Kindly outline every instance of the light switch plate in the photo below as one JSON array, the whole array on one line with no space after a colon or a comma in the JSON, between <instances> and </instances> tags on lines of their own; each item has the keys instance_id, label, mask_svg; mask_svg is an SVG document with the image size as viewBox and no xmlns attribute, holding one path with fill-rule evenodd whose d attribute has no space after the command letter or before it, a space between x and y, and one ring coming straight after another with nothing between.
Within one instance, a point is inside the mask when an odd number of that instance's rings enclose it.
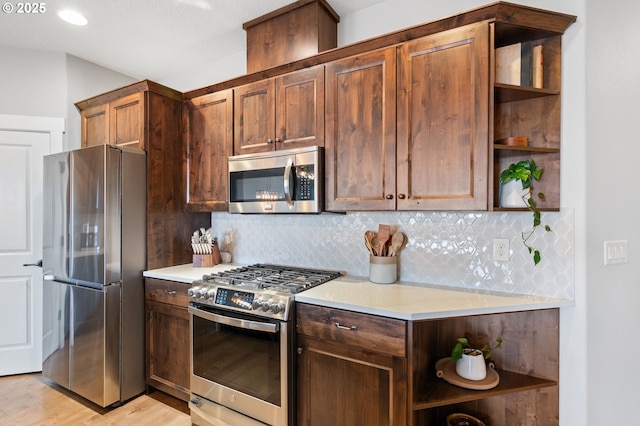
<instances>
[{"instance_id":1,"label":"light switch plate","mask_svg":"<svg viewBox=\"0 0 640 426\"><path fill-rule=\"evenodd\" d=\"M618 240L616 241L604 241L604 264L606 265L628 263L628 244L627 240Z\"/></svg>"}]
</instances>

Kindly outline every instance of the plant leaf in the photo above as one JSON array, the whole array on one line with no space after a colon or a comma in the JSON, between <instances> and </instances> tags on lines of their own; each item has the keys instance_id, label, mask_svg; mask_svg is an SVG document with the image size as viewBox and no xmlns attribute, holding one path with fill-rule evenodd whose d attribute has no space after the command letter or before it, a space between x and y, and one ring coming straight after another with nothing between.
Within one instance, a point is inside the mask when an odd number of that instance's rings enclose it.
<instances>
[{"instance_id":1,"label":"plant leaf","mask_svg":"<svg viewBox=\"0 0 640 426\"><path fill-rule=\"evenodd\" d=\"M540 262L541 258L540 252L537 249L536 251L535 249L533 258L534 260L534 265L536 265Z\"/></svg>"}]
</instances>

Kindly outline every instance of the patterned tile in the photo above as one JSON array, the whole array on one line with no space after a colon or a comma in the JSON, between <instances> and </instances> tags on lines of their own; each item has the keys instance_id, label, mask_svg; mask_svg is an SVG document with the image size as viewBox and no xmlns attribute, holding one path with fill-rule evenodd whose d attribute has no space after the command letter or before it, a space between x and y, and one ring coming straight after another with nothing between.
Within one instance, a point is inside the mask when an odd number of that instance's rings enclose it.
<instances>
[{"instance_id":1,"label":"patterned tile","mask_svg":"<svg viewBox=\"0 0 640 426\"><path fill-rule=\"evenodd\" d=\"M560 212L544 212L541 219L552 228L552 233L537 230L528 242L542 252L542 261L536 267L521 238L521 233L530 229L531 217L529 213L445 212L363 212L343 214L324 213L319 215L234 215L223 213L212 213L212 222L215 234L221 242L225 233L230 229L233 236L232 254L234 262L248 264L264 262L341 270L353 276L368 276L368 252L364 244L363 234L367 229L376 230L379 223L386 223L406 233L410 240L400 256L399 280L435 284L453 287L574 299L573 210L567 209ZM501 262L493 260L493 238L509 238L511 261Z\"/></svg>"}]
</instances>

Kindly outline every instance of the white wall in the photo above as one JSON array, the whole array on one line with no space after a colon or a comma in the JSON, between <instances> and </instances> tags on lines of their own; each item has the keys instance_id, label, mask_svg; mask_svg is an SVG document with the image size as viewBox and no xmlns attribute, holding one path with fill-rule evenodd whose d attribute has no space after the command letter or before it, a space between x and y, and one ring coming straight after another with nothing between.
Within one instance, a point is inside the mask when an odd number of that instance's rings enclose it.
<instances>
[{"instance_id":1,"label":"white wall","mask_svg":"<svg viewBox=\"0 0 640 426\"><path fill-rule=\"evenodd\" d=\"M588 16L587 49L587 124L586 128L587 206L587 271L589 352L588 363L588 403L589 423L595 425L638 424L635 405L640 399L640 391L634 384L640 382L640 369L634 366L636 355L640 349L640 341L636 335L640 317L640 266L639 257L640 226L637 220L640 208L636 179L637 158L640 154L640 57L638 49L640 30L637 25L640 14L640 2L587 0ZM630 262L622 265L603 266L603 240L628 240Z\"/></svg>"},{"instance_id":2,"label":"white wall","mask_svg":"<svg viewBox=\"0 0 640 426\"><path fill-rule=\"evenodd\" d=\"M132 78L60 52L52 52L30 49L22 49L0 46L0 56L1 60L0 73L0 114L53 117L65 118L66 122L66 133L63 138L63 147L66 150L80 147L80 116L73 103L133 82Z\"/></svg>"}]
</instances>

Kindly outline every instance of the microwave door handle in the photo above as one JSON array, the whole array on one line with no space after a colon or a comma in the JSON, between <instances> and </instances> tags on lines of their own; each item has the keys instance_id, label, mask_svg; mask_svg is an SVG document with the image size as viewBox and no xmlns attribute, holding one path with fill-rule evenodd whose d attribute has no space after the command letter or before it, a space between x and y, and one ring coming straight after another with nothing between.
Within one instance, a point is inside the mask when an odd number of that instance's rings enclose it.
<instances>
[{"instance_id":1,"label":"microwave door handle","mask_svg":"<svg viewBox=\"0 0 640 426\"><path fill-rule=\"evenodd\" d=\"M290 176L293 164L292 158L288 158L284 174L284 191L286 202L289 207L293 207L293 196L292 192L293 188L291 188L290 181Z\"/></svg>"}]
</instances>

